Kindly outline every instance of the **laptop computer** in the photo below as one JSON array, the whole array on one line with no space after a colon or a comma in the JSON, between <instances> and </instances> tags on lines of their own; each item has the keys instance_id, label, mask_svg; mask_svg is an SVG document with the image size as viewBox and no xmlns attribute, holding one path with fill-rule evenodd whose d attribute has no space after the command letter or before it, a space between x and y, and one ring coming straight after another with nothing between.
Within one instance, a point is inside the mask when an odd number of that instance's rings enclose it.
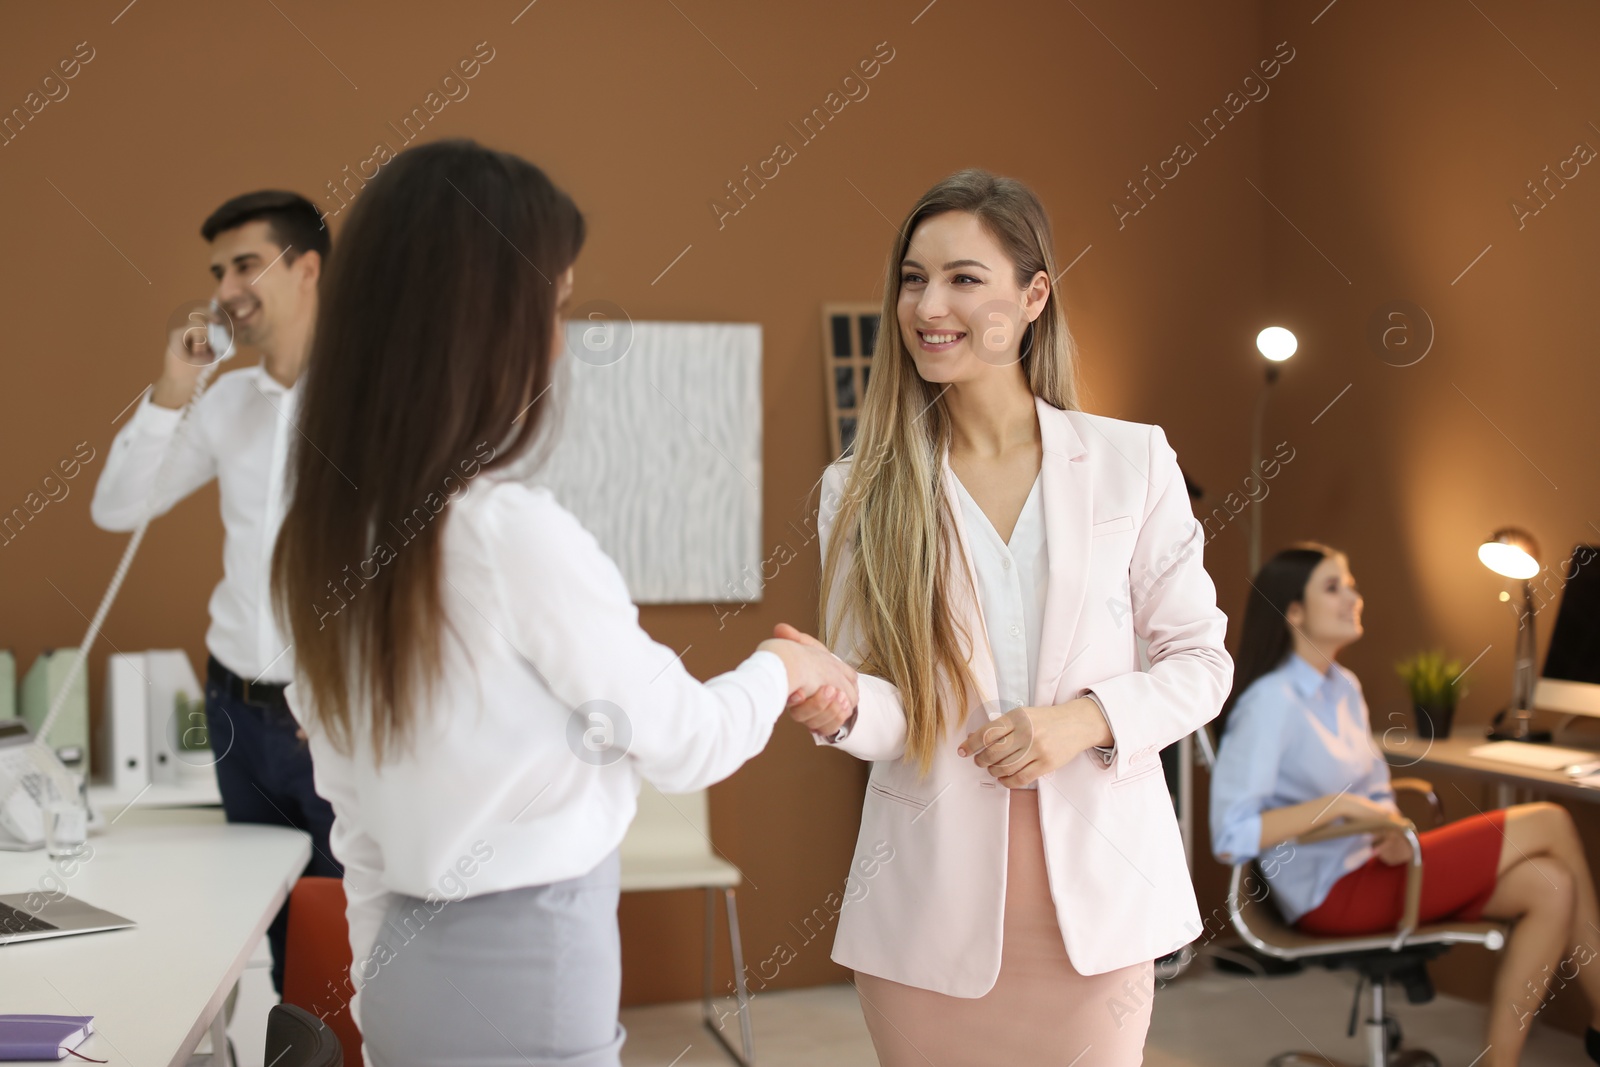
<instances>
[{"instance_id":1,"label":"laptop computer","mask_svg":"<svg viewBox=\"0 0 1600 1067\"><path fill-rule=\"evenodd\" d=\"M37 900L38 893L0 895L0 947L15 942L134 927L134 922L114 913L97 908L71 896L59 896L40 905L29 905L30 898Z\"/></svg>"}]
</instances>

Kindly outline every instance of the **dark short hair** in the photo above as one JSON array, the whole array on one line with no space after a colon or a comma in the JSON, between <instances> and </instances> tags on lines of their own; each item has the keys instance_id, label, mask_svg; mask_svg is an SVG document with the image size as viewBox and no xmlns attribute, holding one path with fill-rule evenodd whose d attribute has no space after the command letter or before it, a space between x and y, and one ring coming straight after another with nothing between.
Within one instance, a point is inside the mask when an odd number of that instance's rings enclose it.
<instances>
[{"instance_id":1,"label":"dark short hair","mask_svg":"<svg viewBox=\"0 0 1600 1067\"><path fill-rule=\"evenodd\" d=\"M276 190L265 190L245 194L231 199L212 212L201 225L201 235L209 243L219 234L258 220L267 220L272 240L282 249L286 249L285 261L292 262L304 251L317 251L325 263L330 252L330 234L317 208L303 196L292 192Z\"/></svg>"}]
</instances>

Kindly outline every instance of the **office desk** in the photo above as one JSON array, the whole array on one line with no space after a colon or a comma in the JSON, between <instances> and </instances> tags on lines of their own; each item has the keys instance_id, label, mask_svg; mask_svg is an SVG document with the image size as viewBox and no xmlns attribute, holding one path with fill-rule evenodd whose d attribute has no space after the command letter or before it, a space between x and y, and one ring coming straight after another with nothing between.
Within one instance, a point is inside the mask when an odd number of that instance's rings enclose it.
<instances>
[{"instance_id":1,"label":"office desk","mask_svg":"<svg viewBox=\"0 0 1600 1067\"><path fill-rule=\"evenodd\" d=\"M138 922L130 929L0 945L0 1004L5 1012L93 1015L95 1033L76 1051L117 1064L183 1065L210 1027L215 1048L226 1048L222 1006L311 854L309 834L288 828L226 823L219 809L138 809L111 813L107 831L90 836L93 853L63 880L68 894ZM52 863L42 852L0 854L0 893L42 892L40 882L52 873Z\"/></svg>"},{"instance_id":2,"label":"office desk","mask_svg":"<svg viewBox=\"0 0 1600 1067\"><path fill-rule=\"evenodd\" d=\"M1374 737L1396 776L1423 772L1429 768L1443 768L1494 784L1496 788L1495 808L1503 808L1517 802L1518 791L1589 802L1600 801L1600 789L1575 784L1562 770L1550 771L1475 757L1469 754L1470 749L1488 742L1479 728L1467 728L1467 732L1428 742L1421 741L1408 731L1404 736L1396 730L1389 739L1381 734ZM1557 742L1561 748L1584 748L1579 742Z\"/></svg>"}]
</instances>

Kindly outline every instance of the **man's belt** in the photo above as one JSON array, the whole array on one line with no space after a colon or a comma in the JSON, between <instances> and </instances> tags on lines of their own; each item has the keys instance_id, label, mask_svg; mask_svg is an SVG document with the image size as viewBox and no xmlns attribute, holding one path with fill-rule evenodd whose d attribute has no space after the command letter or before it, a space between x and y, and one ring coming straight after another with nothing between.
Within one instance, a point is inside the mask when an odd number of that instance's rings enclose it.
<instances>
[{"instance_id":1,"label":"man's belt","mask_svg":"<svg viewBox=\"0 0 1600 1067\"><path fill-rule=\"evenodd\" d=\"M207 669L208 681L215 683L227 694L234 699L242 702L265 706L287 706L283 693L288 683L251 682L234 673L212 656L208 656Z\"/></svg>"}]
</instances>

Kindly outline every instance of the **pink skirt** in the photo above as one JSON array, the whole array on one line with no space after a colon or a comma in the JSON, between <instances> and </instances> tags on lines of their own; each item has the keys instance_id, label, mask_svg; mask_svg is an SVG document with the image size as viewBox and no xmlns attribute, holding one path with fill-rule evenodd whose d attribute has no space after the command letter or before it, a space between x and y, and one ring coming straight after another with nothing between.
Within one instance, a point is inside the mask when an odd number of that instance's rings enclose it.
<instances>
[{"instance_id":1,"label":"pink skirt","mask_svg":"<svg viewBox=\"0 0 1600 1067\"><path fill-rule=\"evenodd\" d=\"M1027 1064L1033 1067L1135 1067L1142 1063L1154 986L1153 960L1092 976L1079 975L1067 955L1048 884L1036 789L1010 791L1007 873L1001 969L995 986L980 999L958 998L856 972L856 988L875 1049L882 1067L990 1067L995 1064Z\"/></svg>"}]
</instances>

